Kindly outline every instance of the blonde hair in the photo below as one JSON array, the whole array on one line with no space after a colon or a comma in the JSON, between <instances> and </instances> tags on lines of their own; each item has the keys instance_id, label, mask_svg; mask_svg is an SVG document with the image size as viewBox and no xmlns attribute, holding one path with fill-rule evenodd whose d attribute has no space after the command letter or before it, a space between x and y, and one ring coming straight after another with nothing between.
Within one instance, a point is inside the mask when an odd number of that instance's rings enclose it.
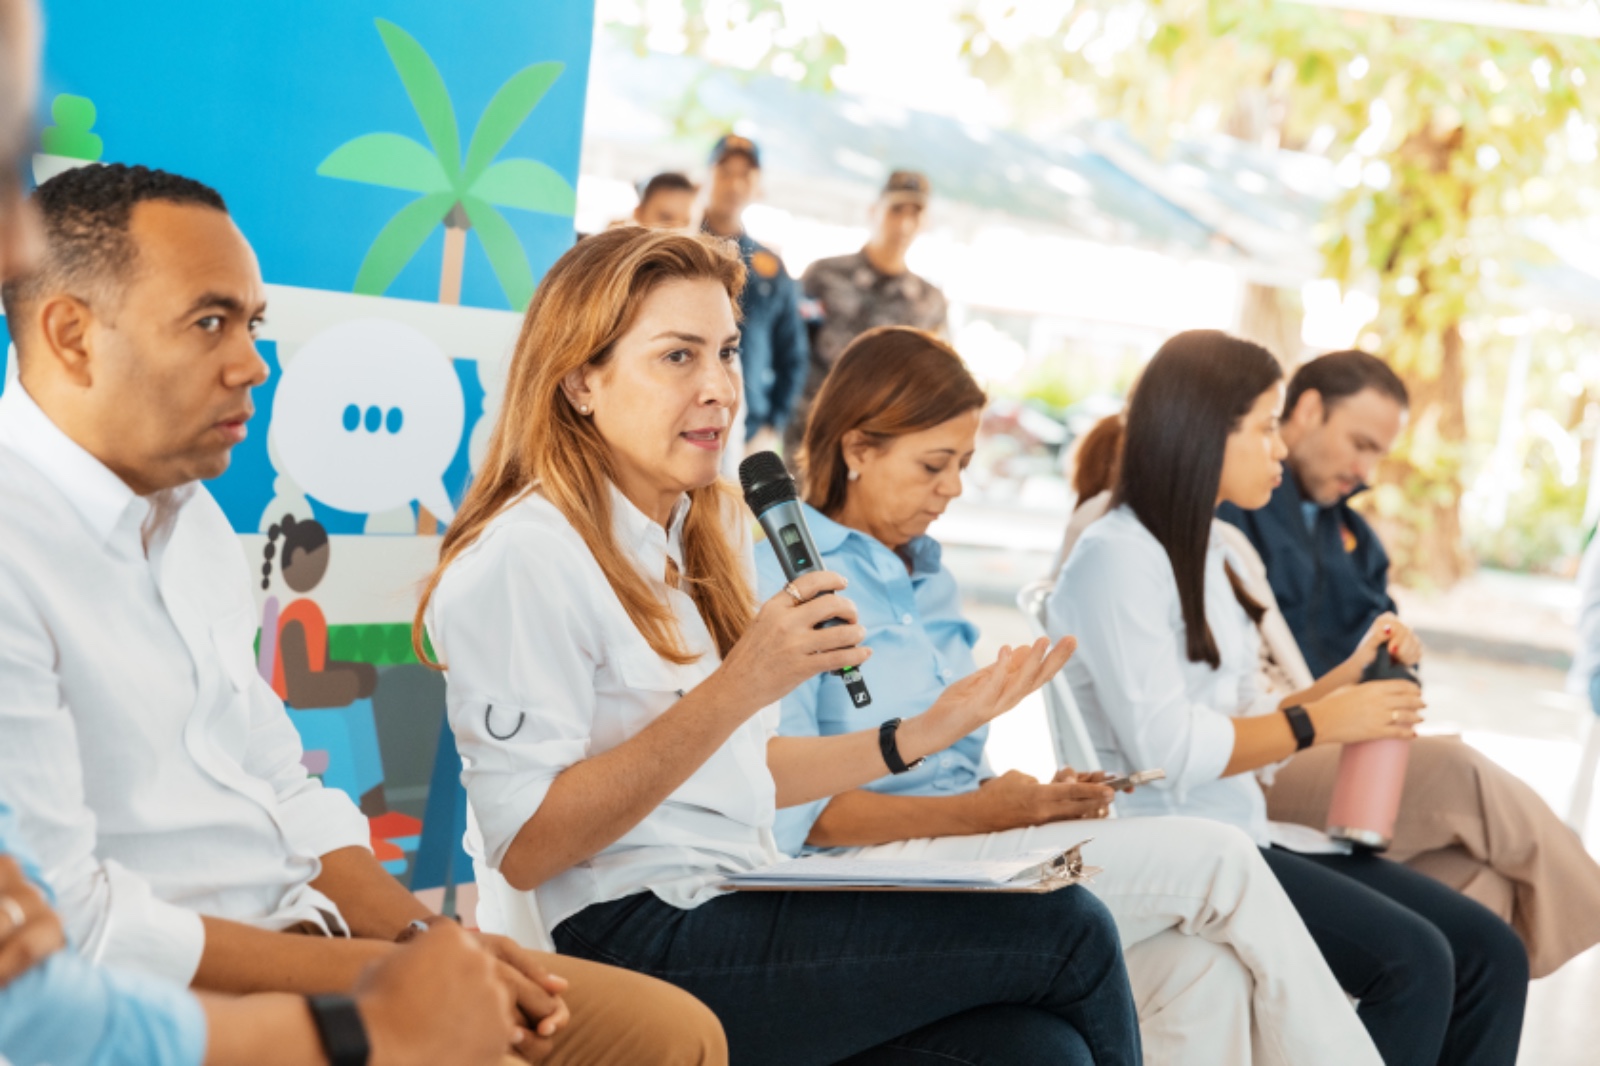
<instances>
[{"instance_id":1,"label":"blonde hair","mask_svg":"<svg viewBox=\"0 0 1600 1066\"><path fill-rule=\"evenodd\" d=\"M444 572L503 509L535 489L557 508L580 535L636 627L661 657L682 665L699 657L685 648L675 615L613 538L611 484L615 479L615 459L592 419L580 415L564 395L561 382L574 371L609 362L615 342L630 328L646 298L662 283L675 280L710 280L721 284L735 305L745 282L745 269L731 245L711 237L625 226L583 239L551 266L533 297L516 343L501 408L481 468L442 540L439 562L426 583L413 623L413 645L422 663L442 670L445 664L431 660L424 646L423 616ZM738 498L718 482L690 491L691 506L683 531L684 564L682 577L721 654L726 655L754 617L754 599L725 523Z\"/></svg>"}]
</instances>

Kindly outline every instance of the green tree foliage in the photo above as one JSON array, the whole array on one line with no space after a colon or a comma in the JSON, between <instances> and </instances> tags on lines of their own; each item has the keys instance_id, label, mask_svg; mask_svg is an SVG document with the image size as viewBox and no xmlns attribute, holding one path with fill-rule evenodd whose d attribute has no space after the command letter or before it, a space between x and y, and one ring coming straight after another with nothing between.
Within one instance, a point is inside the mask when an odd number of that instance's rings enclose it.
<instances>
[{"instance_id":1,"label":"green tree foliage","mask_svg":"<svg viewBox=\"0 0 1600 1066\"><path fill-rule=\"evenodd\" d=\"M1364 340L1400 368L1413 392L1412 423L1384 477L1401 490L1376 497L1405 514L1394 526L1401 565L1439 584L1455 580L1464 565L1458 516L1466 429L1463 398L1466 369L1461 324L1515 281L1513 264L1530 254L1516 220L1579 209L1596 176L1592 116L1600 114L1600 42L1317 8L1268 0L1082 0L1064 5L1056 31L1008 41L1002 23L1016 15L1015 6L967 0L961 12L971 67L993 86L1037 86L1052 74L1062 95L1088 91L1101 113L1123 119L1156 149L1174 132L1217 129L1282 146L1320 151L1337 161L1345 190L1319 232L1329 277L1371 287L1380 295L1380 317ZM1015 104L1021 121L1040 123L1037 95Z\"/></svg>"},{"instance_id":2,"label":"green tree foliage","mask_svg":"<svg viewBox=\"0 0 1600 1066\"><path fill-rule=\"evenodd\" d=\"M394 24L378 18L377 28L423 129L428 146L396 132L363 134L339 147L316 170L321 176L405 190L420 195L391 218L373 241L359 269L353 291L376 295L385 292L439 224L448 227L443 275L459 284L466 229L475 230L510 306L525 309L534 289L532 270L519 240L498 207L570 216L575 208L575 189L544 162L518 158L496 161L497 156L529 117L565 67L559 62L537 63L516 73L500 87L479 118L463 156L455 111L439 69L416 40Z\"/></svg>"},{"instance_id":3,"label":"green tree foliage","mask_svg":"<svg viewBox=\"0 0 1600 1066\"><path fill-rule=\"evenodd\" d=\"M1157 153L1173 135L1222 132L1264 144L1321 153L1336 162L1343 190L1315 235L1325 253L1325 273L1347 286L1364 286L1379 295L1381 315L1361 341L1396 364L1413 392L1412 419L1383 477L1391 491L1372 494L1376 506L1398 520L1387 525L1400 568L1433 583L1449 584L1464 568L1459 512L1466 428L1463 394L1467 371L1462 322L1491 311L1515 281L1515 264L1539 253L1520 238L1519 220L1596 209L1595 116L1600 116L1600 41L1330 9L1274 0L930 0L927 17L957 20L966 67L1009 104L1010 124L1037 137L1049 137L1088 117L1120 119ZM793 77L795 63L805 67L804 83L824 88L847 57L836 36L788 18L779 0L714 5L721 19L765 19L773 45L750 66ZM670 20L661 4L633 0L637 43L668 18L691 52L714 28L706 0L685 0ZM1572 7L1577 0L1546 0L1537 7Z\"/></svg>"}]
</instances>

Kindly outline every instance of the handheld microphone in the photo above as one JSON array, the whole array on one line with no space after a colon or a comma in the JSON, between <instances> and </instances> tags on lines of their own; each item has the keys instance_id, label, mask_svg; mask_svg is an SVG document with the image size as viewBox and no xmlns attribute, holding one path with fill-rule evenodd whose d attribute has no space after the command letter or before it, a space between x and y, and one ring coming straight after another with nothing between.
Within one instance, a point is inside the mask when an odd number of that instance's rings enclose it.
<instances>
[{"instance_id":1,"label":"handheld microphone","mask_svg":"<svg viewBox=\"0 0 1600 1066\"><path fill-rule=\"evenodd\" d=\"M764 529L786 578L791 581L800 576L821 569L820 556L808 529L795 484L779 456L770 450L751 454L741 462L739 473L745 501ZM872 698L857 667L848 667L833 673L842 678L854 706L869 706ZM843 624L841 619L833 618L820 623L817 629Z\"/></svg>"}]
</instances>

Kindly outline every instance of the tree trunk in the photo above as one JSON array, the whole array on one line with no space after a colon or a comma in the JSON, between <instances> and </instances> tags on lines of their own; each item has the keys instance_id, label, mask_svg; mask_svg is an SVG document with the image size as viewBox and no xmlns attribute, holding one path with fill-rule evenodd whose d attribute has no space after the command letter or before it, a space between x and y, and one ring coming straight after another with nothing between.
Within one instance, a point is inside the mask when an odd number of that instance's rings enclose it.
<instances>
[{"instance_id":1,"label":"tree trunk","mask_svg":"<svg viewBox=\"0 0 1600 1066\"><path fill-rule=\"evenodd\" d=\"M1251 282L1246 284L1240 312L1238 330L1240 336L1266 347L1281 363L1287 376L1299 365L1304 346L1301 336L1304 316L1297 292Z\"/></svg>"},{"instance_id":2,"label":"tree trunk","mask_svg":"<svg viewBox=\"0 0 1600 1066\"><path fill-rule=\"evenodd\" d=\"M458 202L444 219L445 234L438 303L459 306L463 273L467 231L471 225L462 206Z\"/></svg>"},{"instance_id":3,"label":"tree trunk","mask_svg":"<svg viewBox=\"0 0 1600 1066\"><path fill-rule=\"evenodd\" d=\"M438 303L459 306L463 273L467 231L471 225L462 206L458 202L445 218L445 232ZM438 535L439 520L422 504L418 503L417 535Z\"/></svg>"},{"instance_id":4,"label":"tree trunk","mask_svg":"<svg viewBox=\"0 0 1600 1066\"><path fill-rule=\"evenodd\" d=\"M1406 220L1388 258L1385 274L1399 273L1404 261L1428 263L1415 274L1416 290L1384 317L1399 334L1383 340L1407 355L1392 362L1410 394L1409 424L1402 449L1380 469L1379 483L1399 486L1398 507L1378 500L1367 504L1383 515L1380 528L1392 558L1395 577L1442 589L1455 585L1472 567L1463 543L1459 509L1463 492L1461 465L1466 443L1465 356L1459 316L1444 320L1424 312L1435 301L1448 301L1451 283L1460 284L1461 262L1430 263L1414 241L1449 242L1465 240L1472 211L1472 183L1462 182L1455 203L1434 194L1425 182L1449 174L1453 157L1464 150L1463 130L1459 125L1445 128L1426 127L1413 132L1399 148L1398 180L1387 194L1398 198Z\"/></svg>"},{"instance_id":5,"label":"tree trunk","mask_svg":"<svg viewBox=\"0 0 1600 1066\"><path fill-rule=\"evenodd\" d=\"M1466 442L1464 342L1457 322L1445 328L1440 337L1440 358L1435 374L1414 366L1396 367L1410 394L1409 431L1412 447L1382 464L1379 483L1398 485L1405 495L1400 512L1373 516L1393 560L1393 574L1402 581L1439 589L1449 588L1470 572L1473 564L1464 546L1460 515L1462 490L1459 461ZM1413 460L1418 452L1435 455L1438 460L1425 469Z\"/></svg>"}]
</instances>

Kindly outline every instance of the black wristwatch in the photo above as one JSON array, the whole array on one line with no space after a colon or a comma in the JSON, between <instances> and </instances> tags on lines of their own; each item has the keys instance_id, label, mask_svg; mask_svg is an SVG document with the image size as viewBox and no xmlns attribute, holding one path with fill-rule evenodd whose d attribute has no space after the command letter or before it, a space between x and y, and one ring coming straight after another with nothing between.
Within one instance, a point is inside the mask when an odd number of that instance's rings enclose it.
<instances>
[{"instance_id":1,"label":"black wristwatch","mask_svg":"<svg viewBox=\"0 0 1600 1066\"><path fill-rule=\"evenodd\" d=\"M331 1066L367 1066L370 1055L370 1046L364 1023L353 999L344 995L315 995L306 998L322 1045Z\"/></svg>"},{"instance_id":2,"label":"black wristwatch","mask_svg":"<svg viewBox=\"0 0 1600 1066\"><path fill-rule=\"evenodd\" d=\"M1287 719L1296 741L1296 751L1304 750L1314 743L1316 734L1314 726L1308 713L1304 707L1299 705L1294 705L1283 709L1283 713Z\"/></svg>"},{"instance_id":3,"label":"black wristwatch","mask_svg":"<svg viewBox=\"0 0 1600 1066\"><path fill-rule=\"evenodd\" d=\"M901 757L896 740L896 733L902 722L902 718L893 718L882 723L879 732L880 751L887 766L892 774L903 774L923 764L925 757L908 764Z\"/></svg>"}]
</instances>

